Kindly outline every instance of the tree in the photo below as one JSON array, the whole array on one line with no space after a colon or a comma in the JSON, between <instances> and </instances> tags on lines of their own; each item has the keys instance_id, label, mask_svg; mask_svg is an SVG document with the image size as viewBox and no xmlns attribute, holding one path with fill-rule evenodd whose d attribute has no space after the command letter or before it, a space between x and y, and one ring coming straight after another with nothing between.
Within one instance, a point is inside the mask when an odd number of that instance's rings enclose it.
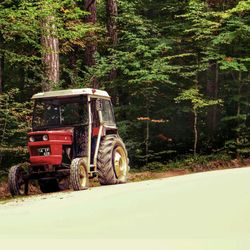
<instances>
[{"instance_id":1,"label":"tree","mask_svg":"<svg viewBox=\"0 0 250 250\"><path fill-rule=\"evenodd\" d=\"M1 86L4 85L3 93L0 93L0 153L2 160L1 167L11 166L10 160L14 163L21 159L25 159L26 154L27 132L30 127L30 114L32 107L29 100L32 95L44 89L45 90L54 88L48 80L46 83L46 89L42 84L47 77L44 73L44 68L42 67L43 53L52 54L49 48L46 52L41 44L41 39L42 35L52 35L60 41L60 54L62 57L63 68L61 67L62 73L65 81L67 80L65 72L69 66L64 59L71 51L73 46L83 49L84 45L82 41L89 29L81 18L86 14L75 3L75 1L43 0L32 1L30 0L23 0L19 1L6 1L0 5L0 57L3 63L4 59L4 67L1 67L4 77L4 81ZM52 26L52 30L46 23L45 31L41 25L42 21L50 16L54 17L49 21ZM17 157L9 157L14 151ZM59 88L62 81L55 87ZM56 30L56 34L52 33Z\"/></svg>"},{"instance_id":2,"label":"tree","mask_svg":"<svg viewBox=\"0 0 250 250\"><path fill-rule=\"evenodd\" d=\"M197 146L199 137L198 128L198 115L200 111L207 107L220 104L223 101L219 100L208 100L204 99L202 94L199 91L197 87L193 88L191 88L182 92L179 96L175 98L176 103L183 101L188 101L191 105L191 110L193 114L194 118L193 117L193 122L194 142L193 149L194 157L197 153Z\"/></svg>"},{"instance_id":3,"label":"tree","mask_svg":"<svg viewBox=\"0 0 250 250\"><path fill-rule=\"evenodd\" d=\"M106 0L107 21L108 38L109 37L113 46L116 46L118 41L117 21L118 13L117 0Z\"/></svg>"},{"instance_id":4,"label":"tree","mask_svg":"<svg viewBox=\"0 0 250 250\"><path fill-rule=\"evenodd\" d=\"M47 15L41 22L42 34L41 38L42 50L42 60L44 68L44 76L45 80L42 86L43 91L46 91L51 90L56 86L58 85L59 81L59 41L57 36L57 32L55 22L55 17L52 15Z\"/></svg>"},{"instance_id":5,"label":"tree","mask_svg":"<svg viewBox=\"0 0 250 250\"><path fill-rule=\"evenodd\" d=\"M97 47L96 36L95 32L93 30L88 33L88 35L86 39L85 51L84 60L86 66L91 68L95 66L96 64L95 56L97 51ZM92 26L96 24L97 20L96 9L96 0L86 0L84 1L84 5L85 11L89 12L85 18L86 23ZM91 79L91 84L93 88L98 88L99 85L97 77L94 74Z\"/></svg>"},{"instance_id":6,"label":"tree","mask_svg":"<svg viewBox=\"0 0 250 250\"><path fill-rule=\"evenodd\" d=\"M4 83L3 77L4 63L4 57L0 55L0 94L4 93L3 92L3 81Z\"/></svg>"},{"instance_id":7,"label":"tree","mask_svg":"<svg viewBox=\"0 0 250 250\"><path fill-rule=\"evenodd\" d=\"M31 95L43 89L60 89L91 86L105 88L112 97L120 133L125 140L128 148L132 166L136 165L141 166L147 162L158 161L164 162L188 154L192 147L194 152L205 154L216 152L225 152L234 157L249 156L250 136L250 95L250 61L249 57L250 45L250 14L250 0L179 0L160 0L156 2L151 0L107 0L103 1L89 0L62 0L16 0L14 1L3 1L0 6L0 61L0 92L9 95L14 88L20 90L12 97L11 106L17 106L27 102ZM4 140L4 149L16 147L19 142L16 137L8 136L9 140ZM8 123L8 134L18 129L19 120L15 120L11 114L12 124ZM139 122L140 117L148 117L152 120L169 120L169 123ZM0 112L2 122L5 112L10 108L3 107ZM212 103L219 100L223 100L223 107ZM60 56L60 64L53 68L52 61L57 62ZM4 164L8 154L2 150ZM21 137L25 138L24 129ZM177 96L179 104L174 101ZM52 44L59 44L53 48Z\"/></svg>"},{"instance_id":8,"label":"tree","mask_svg":"<svg viewBox=\"0 0 250 250\"><path fill-rule=\"evenodd\" d=\"M111 43L110 43L113 48L116 46L117 46L118 40L117 22L118 12L117 1L115 0L106 0L106 4L107 20L107 24L108 38L110 39ZM110 73L109 78L111 81L115 79L117 75L117 72L115 68L113 68Z\"/></svg>"},{"instance_id":9,"label":"tree","mask_svg":"<svg viewBox=\"0 0 250 250\"><path fill-rule=\"evenodd\" d=\"M19 91L17 89L13 89L7 93L0 95L0 166L6 167L16 161L14 155L24 161L27 160L26 138L26 134L29 130L31 125L31 103L29 102L20 103L15 101L15 97L16 97Z\"/></svg>"},{"instance_id":10,"label":"tree","mask_svg":"<svg viewBox=\"0 0 250 250\"><path fill-rule=\"evenodd\" d=\"M222 25L219 34L215 37L213 42L219 51L221 55L218 61L219 68L226 79L224 92L225 106L226 113L222 119L222 123L228 131L225 142L225 147L230 154L237 157L243 156L245 157L250 155L249 144L250 146L249 127L248 123L250 107L249 102L250 95L249 88L249 69L250 65L249 50L249 37L250 33L249 24L250 1L237 1L235 5L228 9L226 15L225 14L221 16Z\"/></svg>"}]
</instances>

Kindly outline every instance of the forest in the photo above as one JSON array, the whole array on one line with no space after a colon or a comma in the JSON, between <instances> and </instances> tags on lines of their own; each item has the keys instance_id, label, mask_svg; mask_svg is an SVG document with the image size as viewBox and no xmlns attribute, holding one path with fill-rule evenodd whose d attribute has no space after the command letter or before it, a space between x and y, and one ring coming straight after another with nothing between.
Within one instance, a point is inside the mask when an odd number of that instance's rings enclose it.
<instances>
[{"instance_id":1,"label":"forest","mask_svg":"<svg viewBox=\"0 0 250 250\"><path fill-rule=\"evenodd\" d=\"M0 174L6 174L10 166L18 162L28 161L27 142L27 132L31 130L32 109L33 104L30 98L37 92L62 89L91 87L106 90L111 95L120 135L124 139L129 155L131 168L141 168L156 169L171 162L202 157L249 158L250 151L250 0L129 0L2 0L0 6Z\"/></svg>"}]
</instances>

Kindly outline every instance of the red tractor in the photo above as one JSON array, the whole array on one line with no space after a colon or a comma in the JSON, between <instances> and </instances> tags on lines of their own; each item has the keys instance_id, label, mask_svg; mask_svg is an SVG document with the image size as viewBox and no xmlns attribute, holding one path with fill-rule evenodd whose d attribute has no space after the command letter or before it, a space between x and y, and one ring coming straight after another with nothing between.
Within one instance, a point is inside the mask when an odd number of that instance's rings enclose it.
<instances>
[{"instance_id":1,"label":"red tractor","mask_svg":"<svg viewBox=\"0 0 250 250\"><path fill-rule=\"evenodd\" d=\"M99 90L85 88L83 89L78 89L54 91L35 94L32 98L34 101L34 107L32 125L32 132L28 133L28 148L30 156L30 166L25 170L21 165L17 165L10 168L8 182L10 192L12 196L27 194L30 180L37 180L40 190L45 193L57 191L63 188L71 186L74 190L88 189L89 179L97 176L101 185L106 185L122 183L126 182L129 169L127 152L124 143L118 134L118 130L115 123L114 115L111 100L107 92Z\"/></svg>"}]
</instances>

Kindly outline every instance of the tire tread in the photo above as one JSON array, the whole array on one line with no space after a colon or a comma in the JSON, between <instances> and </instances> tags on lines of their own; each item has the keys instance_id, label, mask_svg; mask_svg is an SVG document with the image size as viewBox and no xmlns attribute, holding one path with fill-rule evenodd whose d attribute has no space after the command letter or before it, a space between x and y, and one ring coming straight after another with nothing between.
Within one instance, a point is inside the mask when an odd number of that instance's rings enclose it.
<instances>
[{"instance_id":1,"label":"tire tread","mask_svg":"<svg viewBox=\"0 0 250 250\"><path fill-rule=\"evenodd\" d=\"M98 178L101 185L111 185L123 183L125 183L116 178L115 172L113 166L112 159L113 147L116 140L120 140L119 141L123 146L126 151L125 145L120 138L120 137L112 135L108 135L108 136L103 137L101 142L100 145L97 160L97 162Z\"/></svg>"},{"instance_id":2,"label":"tire tread","mask_svg":"<svg viewBox=\"0 0 250 250\"><path fill-rule=\"evenodd\" d=\"M87 183L86 187L83 188L81 185L80 180L80 171L79 167L83 161L84 166L86 166L86 165L85 161L81 158L77 158L73 160L72 161L70 168L70 182L73 189L74 190L78 191L79 190L83 190L88 188L88 181L87 179ZM87 172L86 168L85 171Z\"/></svg>"},{"instance_id":3,"label":"tire tread","mask_svg":"<svg viewBox=\"0 0 250 250\"><path fill-rule=\"evenodd\" d=\"M22 194L20 193L18 185L16 176L18 172L19 171L23 171L23 168L19 165L15 165L11 167L9 171L8 178L8 187L10 192L12 196L17 196Z\"/></svg>"}]
</instances>

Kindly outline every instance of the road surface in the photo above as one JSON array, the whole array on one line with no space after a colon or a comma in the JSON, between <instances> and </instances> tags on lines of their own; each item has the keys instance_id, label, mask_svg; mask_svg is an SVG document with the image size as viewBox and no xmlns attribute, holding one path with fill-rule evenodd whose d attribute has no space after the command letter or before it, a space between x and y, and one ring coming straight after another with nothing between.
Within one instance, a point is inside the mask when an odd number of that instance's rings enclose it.
<instances>
[{"instance_id":1,"label":"road surface","mask_svg":"<svg viewBox=\"0 0 250 250\"><path fill-rule=\"evenodd\" d=\"M170 239L174 240L183 239L237 239L241 242L248 239L249 249L250 243L250 168L237 169L209 172L127 184L123 185L107 186L92 188L88 190L76 192L57 193L16 199L10 202L0 204L0 239L112 239Z\"/></svg>"}]
</instances>

